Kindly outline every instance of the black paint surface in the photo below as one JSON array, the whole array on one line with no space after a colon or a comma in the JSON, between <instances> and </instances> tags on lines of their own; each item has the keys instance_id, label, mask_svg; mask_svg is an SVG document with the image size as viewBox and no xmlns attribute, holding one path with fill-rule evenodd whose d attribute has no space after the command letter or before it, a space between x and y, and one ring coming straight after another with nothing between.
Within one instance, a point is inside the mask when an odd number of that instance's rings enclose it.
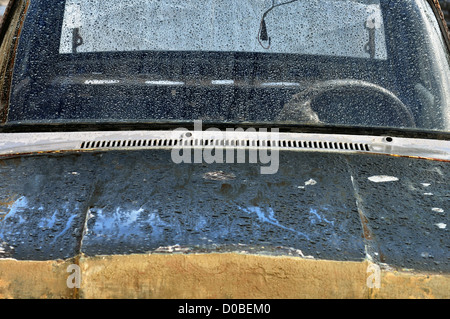
<instances>
[{"instance_id":1,"label":"black paint surface","mask_svg":"<svg viewBox=\"0 0 450 319\"><path fill-rule=\"evenodd\" d=\"M161 252L218 252L233 251L279 255L312 256L317 259L361 261L366 257L366 250L377 261L396 267L446 272L450 270L448 229L436 226L448 223L447 213L450 209L449 163L413 159L366 155L341 155L321 153L291 152L280 153L280 168L276 175L260 175L260 164L173 164L170 151L148 151L125 151L20 157L0 160L0 258L10 257L20 260L45 260L70 258L81 252L89 256L98 255ZM387 175L399 178L396 182L374 183L367 178L375 175Z\"/></svg>"}]
</instances>

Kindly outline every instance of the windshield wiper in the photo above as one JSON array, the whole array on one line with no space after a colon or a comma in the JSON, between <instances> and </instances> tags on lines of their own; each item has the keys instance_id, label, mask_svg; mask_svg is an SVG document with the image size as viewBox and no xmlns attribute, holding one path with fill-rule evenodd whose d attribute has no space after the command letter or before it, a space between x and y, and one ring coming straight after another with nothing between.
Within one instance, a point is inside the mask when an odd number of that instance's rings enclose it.
<instances>
[{"instance_id":1,"label":"windshield wiper","mask_svg":"<svg viewBox=\"0 0 450 319\"><path fill-rule=\"evenodd\" d=\"M275 0L273 0L271 8L265 11L261 19L259 32L258 33L258 41L263 48L266 49L270 49L271 45L271 37L269 37L267 30L267 26L265 20L266 16L274 9L281 6L293 3L298 1L300 0L293 0L277 4L275 4ZM263 42L268 42L267 46L262 43Z\"/></svg>"},{"instance_id":2,"label":"windshield wiper","mask_svg":"<svg viewBox=\"0 0 450 319\"><path fill-rule=\"evenodd\" d=\"M72 38L72 53L75 54L77 53L77 48L82 45L83 45L84 41L79 32L79 28L75 28L73 29Z\"/></svg>"}]
</instances>

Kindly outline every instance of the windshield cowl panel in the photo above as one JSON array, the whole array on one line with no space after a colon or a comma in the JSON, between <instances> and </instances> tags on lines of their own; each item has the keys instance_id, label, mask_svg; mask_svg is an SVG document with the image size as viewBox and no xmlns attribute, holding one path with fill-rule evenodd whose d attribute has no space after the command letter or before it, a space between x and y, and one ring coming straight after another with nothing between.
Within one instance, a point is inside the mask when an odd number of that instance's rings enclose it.
<instances>
[{"instance_id":1,"label":"windshield cowl panel","mask_svg":"<svg viewBox=\"0 0 450 319\"><path fill-rule=\"evenodd\" d=\"M250 129L237 128L233 130L221 131L196 130L197 126L194 130L187 129L171 131L160 130L156 131L101 131L55 132L11 133L0 133L0 158L56 153L69 154L75 152L108 151L162 150L172 150L175 162L180 152L189 154L193 152L208 153L221 153L230 154L238 151L258 153L269 151L273 153L286 152L315 152L356 155L373 154L421 159L446 162L450 162L450 140L445 140L425 138L386 137L348 134L290 133L274 131L268 131L263 128L258 131ZM216 162L224 161L223 154L219 157L213 157Z\"/></svg>"}]
</instances>

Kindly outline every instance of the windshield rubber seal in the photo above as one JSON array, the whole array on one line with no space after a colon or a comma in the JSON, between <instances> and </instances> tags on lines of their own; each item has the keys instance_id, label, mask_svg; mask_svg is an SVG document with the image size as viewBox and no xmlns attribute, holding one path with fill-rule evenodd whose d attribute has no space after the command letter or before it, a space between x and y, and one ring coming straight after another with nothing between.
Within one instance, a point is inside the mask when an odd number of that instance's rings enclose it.
<instances>
[{"instance_id":1,"label":"windshield rubber seal","mask_svg":"<svg viewBox=\"0 0 450 319\"><path fill-rule=\"evenodd\" d=\"M431 7L434 13L437 20L445 42L447 47L448 52L450 55L450 31L446 22L445 17L439 2L438 0L427 0L428 3Z\"/></svg>"},{"instance_id":2,"label":"windshield rubber seal","mask_svg":"<svg viewBox=\"0 0 450 319\"><path fill-rule=\"evenodd\" d=\"M380 136L385 136L413 138L441 140L446 141L450 140L450 132L427 130L427 131L408 128L370 127L358 127L338 125L310 125L275 123L224 122L202 122L202 129L216 128L221 130L242 128L247 129L251 128L270 131L275 129L282 133L309 133L330 134L353 135ZM196 127L196 123L192 121L181 121L173 122L165 121L151 122L139 121L131 123L129 122L105 122L99 123L94 121L91 123L86 122L82 123L17 123L0 125L0 133L31 133L54 132L75 132L98 131L170 131L182 127L188 130L194 130Z\"/></svg>"}]
</instances>

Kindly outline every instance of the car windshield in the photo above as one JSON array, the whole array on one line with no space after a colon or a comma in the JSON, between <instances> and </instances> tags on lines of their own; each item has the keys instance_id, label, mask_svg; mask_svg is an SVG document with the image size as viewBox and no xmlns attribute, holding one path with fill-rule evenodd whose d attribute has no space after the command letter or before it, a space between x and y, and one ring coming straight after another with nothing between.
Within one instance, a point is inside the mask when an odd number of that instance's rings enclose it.
<instances>
[{"instance_id":1,"label":"car windshield","mask_svg":"<svg viewBox=\"0 0 450 319\"><path fill-rule=\"evenodd\" d=\"M161 123L174 123L198 120L214 123L244 123L284 125L405 128L446 132L450 130L450 74L448 50L432 9L425 0L153 0L52 0L31 0L20 37L4 123Z\"/></svg>"}]
</instances>

